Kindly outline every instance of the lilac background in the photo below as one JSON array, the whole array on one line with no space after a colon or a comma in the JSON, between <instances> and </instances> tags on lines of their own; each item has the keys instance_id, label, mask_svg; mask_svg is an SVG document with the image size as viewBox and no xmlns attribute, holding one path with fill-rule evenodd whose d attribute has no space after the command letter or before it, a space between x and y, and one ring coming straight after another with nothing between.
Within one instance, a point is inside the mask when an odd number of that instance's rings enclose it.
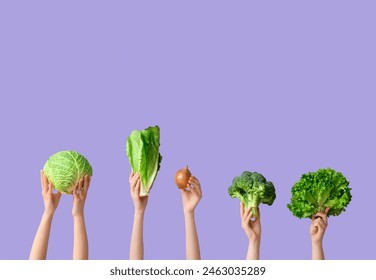
<instances>
[{"instance_id":1,"label":"lilac background","mask_svg":"<svg viewBox=\"0 0 376 280\"><path fill-rule=\"evenodd\" d=\"M353 200L344 215L331 219L324 241L326 257L330 259L376 259L374 209L376 192L373 181L375 170L375 64L375 1L196 1L60 1L0 1L0 104L1 136L0 259L26 259L43 211L38 172L50 155L63 149L74 149L85 155L92 163L94 175L85 211L92 259L128 259L133 209L128 189L129 164L125 152L125 140L132 130L158 124L161 128L162 167L150 197L145 220L145 259L181 259L185 258L184 227L180 194L173 182L175 171L187 164L202 183L204 196L195 212L203 259L244 259L248 241L240 226L238 201L229 198L227 191L233 177L245 170L259 171L276 184L277 199L272 207L262 206L262 259L310 259L309 220L300 220L292 216L286 206L290 198L290 189L303 173L323 167L331 167L343 172L351 183ZM69 259L72 255L73 232L71 215L72 197L64 195L61 201L53 222L48 255L49 259Z\"/></svg>"}]
</instances>

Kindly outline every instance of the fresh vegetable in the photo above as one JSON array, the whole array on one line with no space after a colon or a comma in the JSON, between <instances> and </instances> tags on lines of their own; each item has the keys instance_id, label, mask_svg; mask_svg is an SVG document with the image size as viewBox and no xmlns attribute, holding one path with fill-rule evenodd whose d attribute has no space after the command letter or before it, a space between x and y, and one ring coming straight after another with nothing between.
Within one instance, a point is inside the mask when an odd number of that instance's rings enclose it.
<instances>
[{"instance_id":1,"label":"fresh vegetable","mask_svg":"<svg viewBox=\"0 0 376 280\"><path fill-rule=\"evenodd\" d=\"M175 177L175 182L179 189L183 189L186 188L189 180L192 175L188 168L188 166L186 166L186 167L177 171Z\"/></svg>"},{"instance_id":2,"label":"fresh vegetable","mask_svg":"<svg viewBox=\"0 0 376 280\"><path fill-rule=\"evenodd\" d=\"M252 208L253 217L256 218L258 217L258 206L262 203L269 205L272 205L276 197L275 189L273 183L266 180L264 176L259 173L255 172L244 171L240 176L234 178L231 185L228 190L229 195L233 198L237 197L244 205L246 209Z\"/></svg>"},{"instance_id":3,"label":"fresh vegetable","mask_svg":"<svg viewBox=\"0 0 376 280\"><path fill-rule=\"evenodd\" d=\"M158 126L154 126L140 131L134 130L130 135L127 140L126 149L127 153L131 166L133 172L140 174L141 183L140 196L148 196L151 188L159 170L162 157L159 152L160 142L160 130Z\"/></svg>"},{"instance_id":4,"label":"fresh vegetable","mask_svg":"<svg viewBox=\"0 0 376 280\"><path fill-rule=\"evenodd\" d=\"M330 209L327 216L336 216L342 213L351 200L352 197L350 192L349 183L343 174L332 169L328 168L329 169L320 169L315 172L311 172L302 175L301 179L293 186L291 192L292 194L291 203L287 205L294 216L301 218L310 218L318 212L324 212L328 206Z\"/></svg>"},{"instance_id":5,"label":"fresh vegetable","mask_svg":"<svg viewBox=\"0 0 376 280\"><path fill-rule=\"evenodd\" d=\"M72 194L74 186L78 183L78 181L86 175L91 176L93 173L92 168L88 160L82 155L75 151L61 151L56 153L49 157L43 168L44 173L52 184L54 188L62 193L67 194Z\"/></svg>"}]
</instances>

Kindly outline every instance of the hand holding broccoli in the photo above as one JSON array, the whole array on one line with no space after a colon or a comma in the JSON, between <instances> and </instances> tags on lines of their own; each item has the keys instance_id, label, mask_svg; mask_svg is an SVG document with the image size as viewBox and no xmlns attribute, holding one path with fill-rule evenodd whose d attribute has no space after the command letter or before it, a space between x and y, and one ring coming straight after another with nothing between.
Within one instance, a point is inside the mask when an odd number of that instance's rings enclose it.
<instances>
[{"instance_id":1,"label":"hand holding broccoli","mask_svg":"<svg viewBox=\"0 0 376 280\"><path fill-rule=\"evenodd\" d=\"M44 202L45 212L47 214L53 215L55 211L58 206L61 196L61 195L60 191L55 194L54 195L53 190L54 188L52 184L45 175L43 171L41 170L40 175L41 173L41 180L42 194Z\"/></svg>"},{"instance_id":2,"label":"hand holding broccoli","mask_svg":"<svg viewBox=\"0 0 376 280\"><path fill-rule=\"evenodd\" d=\"M184 210L185 213L189 213L194 212L195 209L201 199L202 195L202 193L201 186L199 181L196 177L192 176L191 176L188 182L187 187L186 189L181 189L183 206Z\"/></svg>"},{"instance_id":3,"label":"hand holding broccoli","mask_svg":"<svg viewBox=\"0 0 376 280\"><path fill-rule=\"evenodd\" d=\"M135 210L135 212L144 212L146 208L148 199L148 196L144 196L140 197L140 193L141 183L140 174L138 173L131 172L129 179L131 196L134 204Z\"/></svg>"},{"instance_id":4,"label":"hand holding broccoli","mask_svg":"<svg viewBox=\"0 0 376 280\"><path fill-rule=\"evenodd\" d=\"M261 230L260 215L260 211L258 208L258 217L253 220L252 219L254 215L252 208L246 209L244 209L244 204L240 202L240 215L242 222L242 227L244 230L247 236L250 241L257 241L259 242L261 238Z\"/></svg>"}]
</instances>

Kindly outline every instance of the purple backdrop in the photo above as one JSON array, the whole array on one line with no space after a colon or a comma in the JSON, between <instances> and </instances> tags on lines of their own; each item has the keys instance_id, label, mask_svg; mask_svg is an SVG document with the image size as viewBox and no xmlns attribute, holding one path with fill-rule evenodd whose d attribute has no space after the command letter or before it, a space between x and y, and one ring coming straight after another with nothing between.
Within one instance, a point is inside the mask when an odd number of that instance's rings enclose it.
<instances>
[{"instance_id":1,"label":"purple backdrop","mask_svg":"<svg viewBox=\"0 0 376 280\"><path fill-rule=\"evenodd\" d=\"M132 130L158 124L161 128L161 151L163 162L150 198L145 219L145 259L185 259L184 226L180 194L173 181L175 171L188 163L193 173L201 180L204 195L196 211L197 224L203 259L244 259L248 243L240 225L238 200L230 199L226 191L233 178L245 170L259 171L276 184L277 198L272 207L262 206L262 259L310 259L309 220L300 220L292 216L286 206L289 201L291 187L303 173L325 167L331 167L344 173L351 183L353 199L346 212L339 217L331 218L324 242L327 259L375 259L375 228L373 210L376 193L373 181L375 170L375 76L376 72L375 1L321 1L313 3L301 1L177 1L66 1L58 3L49 1L0 1L0 36L1 202L0 259L27 259L43 210L40 188L39 172L49 155L64 149L74 149L85 155L93 166L94 174L85 211L92 259L128 259L133 210L128 183L130 168L125 151L125 140ZM71 215L72 197L64 194L54 218L48 254L49 259L69 259L72 255L73 232Z\"/></svg>"}]
</instances>

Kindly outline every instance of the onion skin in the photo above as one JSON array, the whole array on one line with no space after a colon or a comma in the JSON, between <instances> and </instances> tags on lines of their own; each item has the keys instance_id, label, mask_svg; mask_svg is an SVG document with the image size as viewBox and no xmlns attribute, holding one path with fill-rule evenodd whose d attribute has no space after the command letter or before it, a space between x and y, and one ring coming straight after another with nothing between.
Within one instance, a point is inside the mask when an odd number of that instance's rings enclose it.
<instances>
[{"instance_id":1,"label":"onion skin","mask_svg":"<svg viewBox=\"0 0 376 280\"><path fill-rule=\"evenodd\" d=\"M183 189L187 188L187 185L189 180L192 175L188 168L188 166L186 166L186 167L177 171L175 177L175 182L179 189Z\"/></svg>"}]
</instances>

